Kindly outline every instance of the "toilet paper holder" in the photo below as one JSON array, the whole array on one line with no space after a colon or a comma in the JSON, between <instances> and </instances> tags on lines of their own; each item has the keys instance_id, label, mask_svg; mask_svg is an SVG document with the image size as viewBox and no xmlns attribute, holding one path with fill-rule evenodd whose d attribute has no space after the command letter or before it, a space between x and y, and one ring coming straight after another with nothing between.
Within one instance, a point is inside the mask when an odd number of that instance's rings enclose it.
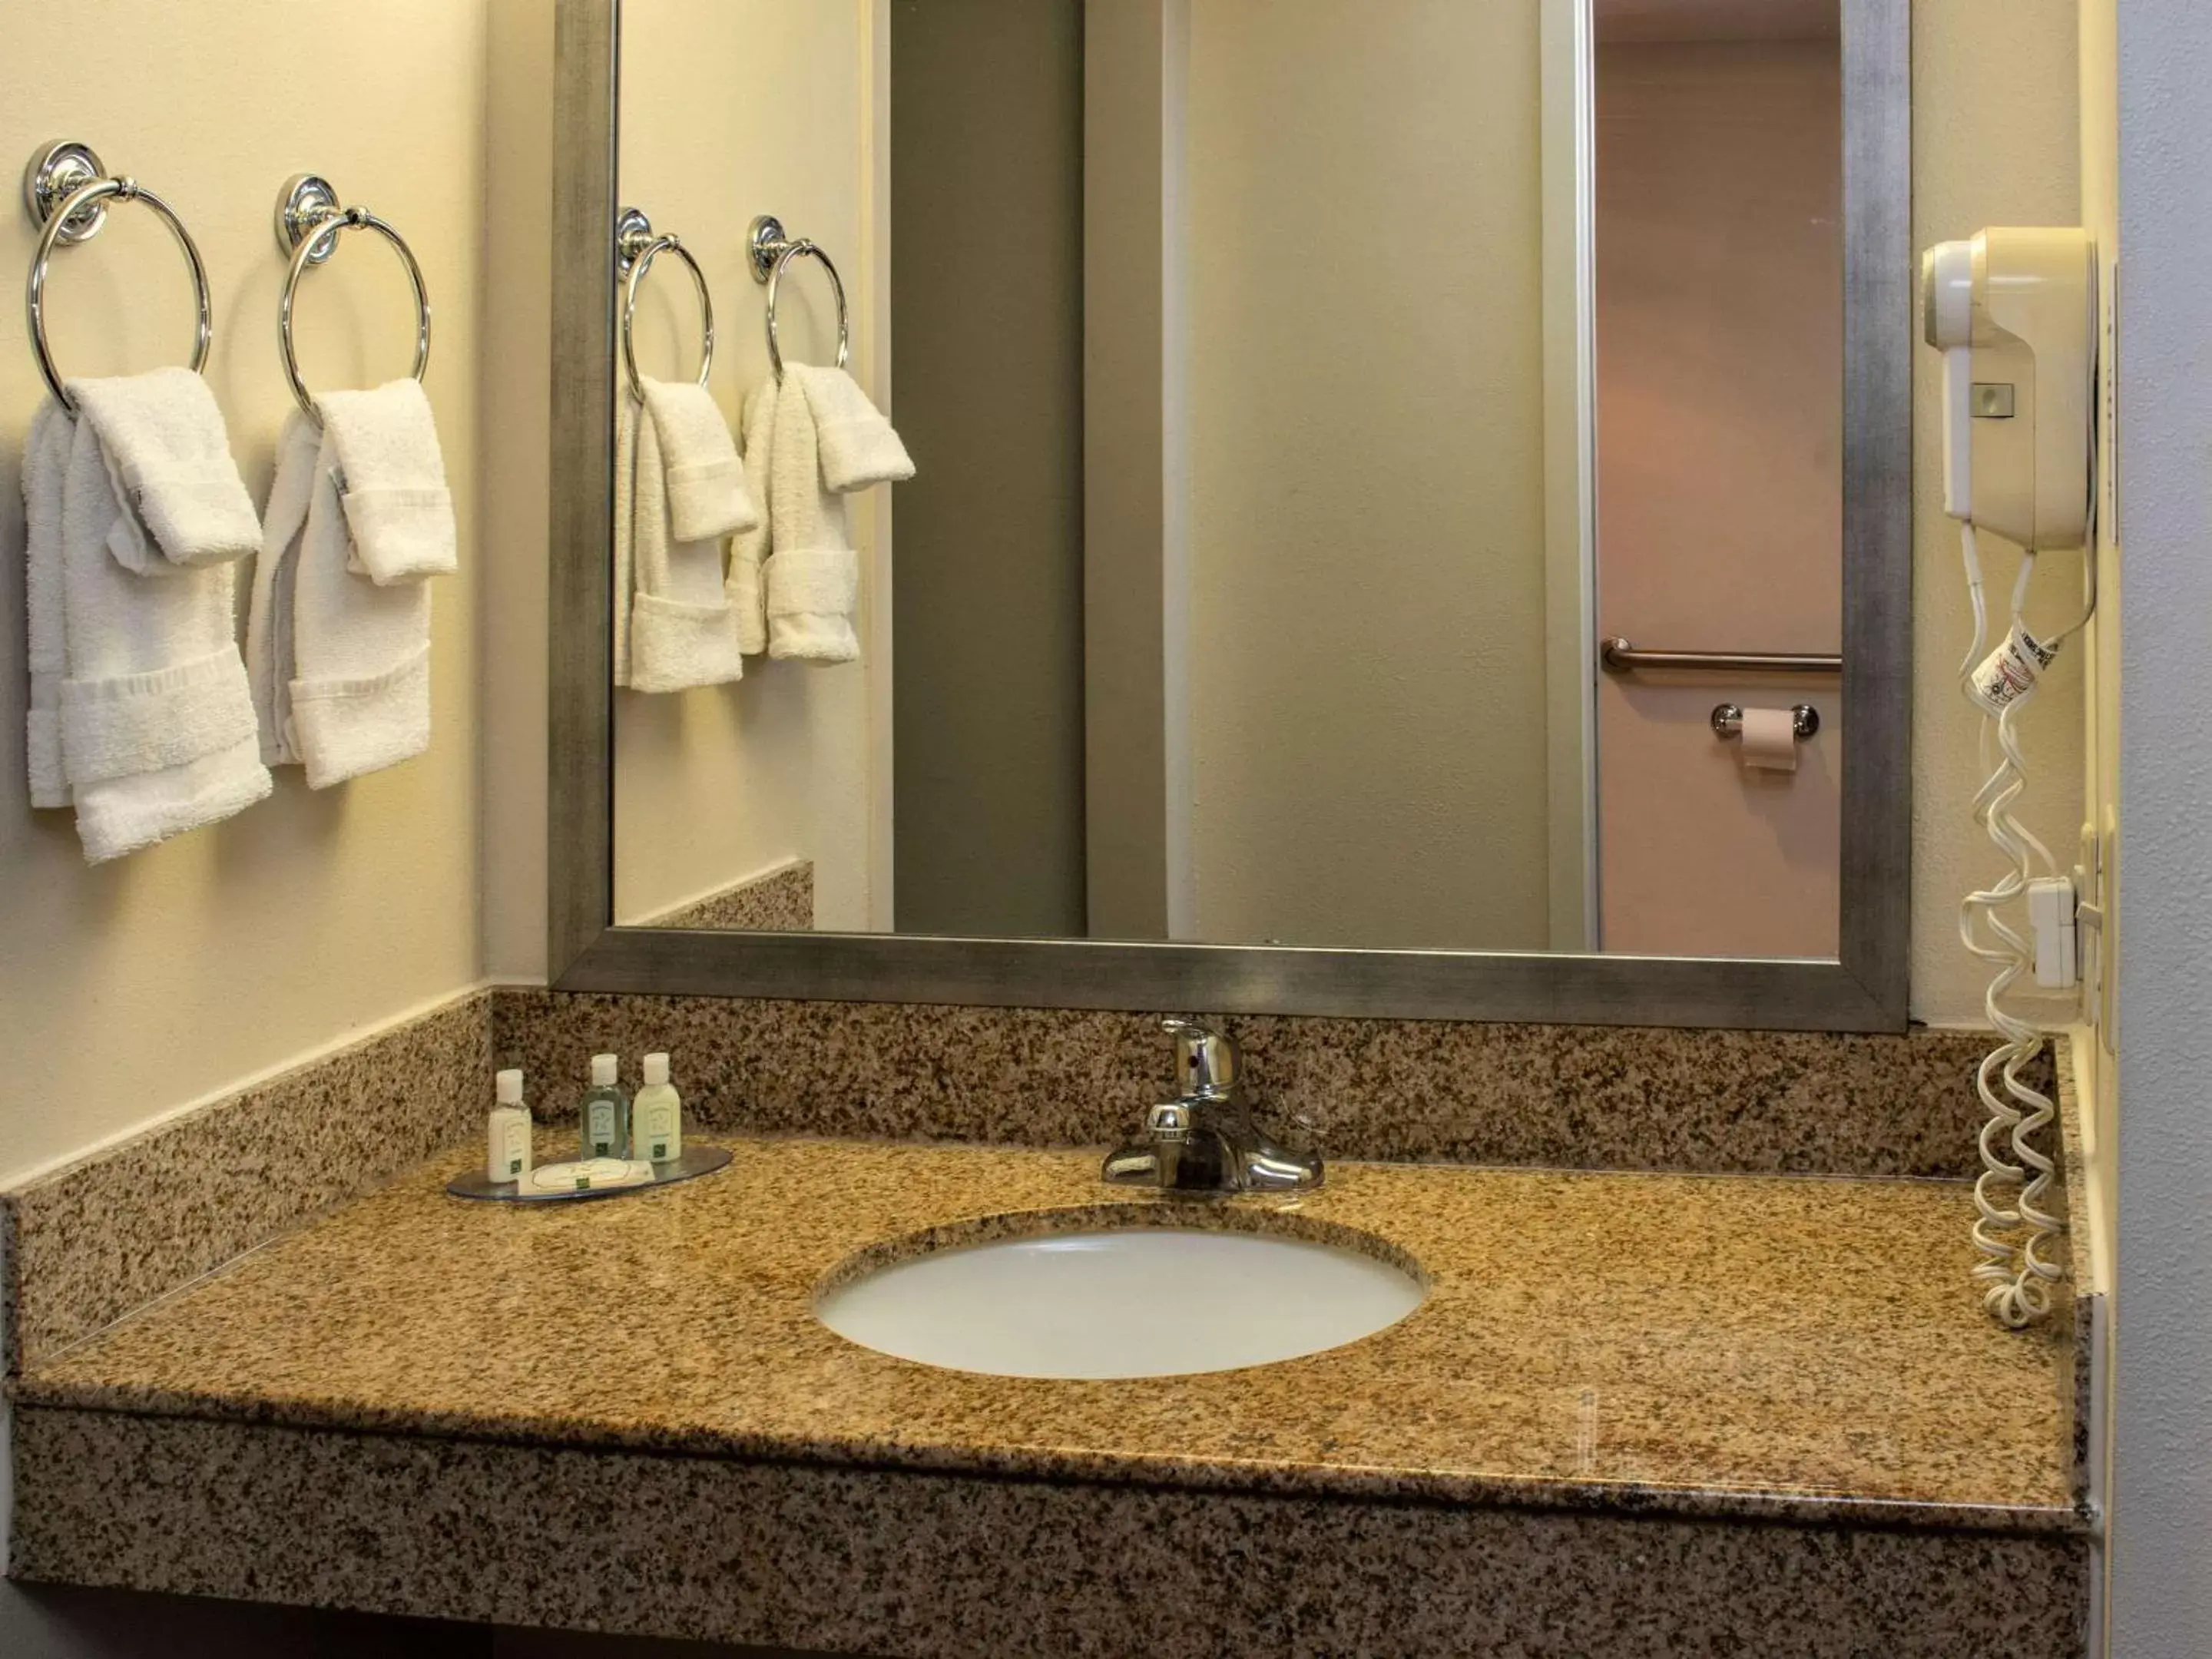
<instances>
[{"instance_id":1,"label":"toilet paper holder","mask_svg":"<svg viewBox=\"0 0 2212 1659\"><path fill-rule=\"evenodd\" d=\"M1723 703L1714 706L1710 717L1710 723L1716 735L1723 739L1738 739L1741 735L1743 708L1735 703ZM1793 735L1800 742L1814 738L1820 730L1820 721L1817 710L1812 704L1792 705Z\"/></svg>"}]
</instances>

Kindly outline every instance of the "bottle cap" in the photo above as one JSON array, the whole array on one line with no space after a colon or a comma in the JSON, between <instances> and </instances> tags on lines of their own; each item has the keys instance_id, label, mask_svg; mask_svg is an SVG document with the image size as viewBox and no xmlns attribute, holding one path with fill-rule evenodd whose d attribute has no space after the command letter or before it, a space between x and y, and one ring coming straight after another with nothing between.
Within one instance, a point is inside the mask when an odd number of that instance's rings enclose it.
<instances>
[{"instance_id":1,"label":"bottle cap","mask_svg":"<svg viewBox=\"0 0 2212 1659\"><path fill-rule=\"evenodd\" d=\"M519 1069L503 1069L495 1074L496 1102L502 1105L518 1105L523 1103L523 1073Z\"/></svg>"},{"instance_id":2,"label":"bottle cap","mask_svg":"<svg viewBox=\"0 0 2212 1659\"><path fill-rule=\"evenodd\" d=\"M594 1087L612 1086L617 1083L618 1069L618 1057L611 1054L603 1054L593 1056L591 1064L591 1080Z\"/></svg>"},{"instance_id":3,"label":"bottle cap","mask_svg":"<svg viewBox=\"0 0 2212 1659\"><path fill-rule=\"evenodd\" d=\"M649 1086L666 1085L670 1076L669 1056L665 1053L647 1054L642 1060L642 1074L645 1084Z\"/></svg>"}]
</instances>

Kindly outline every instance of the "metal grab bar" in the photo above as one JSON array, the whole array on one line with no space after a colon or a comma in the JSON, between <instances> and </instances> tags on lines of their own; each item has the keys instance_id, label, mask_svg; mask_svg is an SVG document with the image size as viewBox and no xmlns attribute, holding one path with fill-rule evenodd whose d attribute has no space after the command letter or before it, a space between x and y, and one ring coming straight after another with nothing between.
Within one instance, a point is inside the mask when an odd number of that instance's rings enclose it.
<instances>
[{"instance_id":1,"label":"metal grab bar","mask_svg":"<svg viewBox=\"0 0 2212 1659\"><path fill-rule=\"evenodd\" d=\"M1765 653L1653 650L1636 647L1626 638L1613 637L1601 641L1600 656L1602 666L1611 673L1628 673L1644 670L1704 671L1722 672L1840 674L1844 667L1841 654L1802 653Z\"/></svg>"}]
</instances>

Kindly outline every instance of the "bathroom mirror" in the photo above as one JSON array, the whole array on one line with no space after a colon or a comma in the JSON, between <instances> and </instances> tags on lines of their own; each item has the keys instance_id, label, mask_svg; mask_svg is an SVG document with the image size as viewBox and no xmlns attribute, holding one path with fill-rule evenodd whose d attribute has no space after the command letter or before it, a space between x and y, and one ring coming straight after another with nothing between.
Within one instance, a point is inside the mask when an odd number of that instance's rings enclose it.
<instances>
[{"instance_id":1,"label":"bathroom mirror","mask_svg":"<svg viewBox=\"0 0 2212 1659\"><path fill-rule=\"evenodd\" d=\"M1909 104L1906 0L1317 0L1289 8L1255 0L561 0L556 127L552 935L556 982L568 987L1003 1003L1887 1029L1903 1024L1909 815ZM764 530L673 534L679 495L736 448ZM904 448L910 479L848 467Z\"/></svg>"}]
</instances>

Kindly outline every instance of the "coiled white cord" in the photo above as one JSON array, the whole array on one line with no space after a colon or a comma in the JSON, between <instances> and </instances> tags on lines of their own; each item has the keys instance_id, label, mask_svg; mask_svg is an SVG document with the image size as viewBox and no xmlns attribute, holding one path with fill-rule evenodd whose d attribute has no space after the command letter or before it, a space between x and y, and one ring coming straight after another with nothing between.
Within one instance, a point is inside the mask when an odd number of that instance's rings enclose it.
<instances>
[{"instance_id":1,"label":"coiled white cord","mask_svg":"<svg viewBox=\"0 0 2212 1659\"><path fill-rule=\"evenodd\" d=\"M2007 693L1993 719L1976 687L1988 633L1982 568L1973 525L1962 524L1962 550L1974 619L1974 638L1960 670L1961 689L1984 714L1981 750L1986 764L1992 738L1998 758L1972 803L1974 817L2008 860L2008 868L1993 886L1968 894L1960 906L1960 936L1968 951L1998 968L1984 1000L1987 1016L2002 1040L1977 1069L1977 1090L1988 1115L1978 1140L1984 1168L1974 1188L1978 1216L1972 1237L1981 1258L1973 1269L1989 1312L2008 1328L2021 1328L2046 1316L2062 1269L2047 1254L2051 1241L2065 1229L2063 1220L2043 1206L2056 1168L2034 1139L2055 1119L2055 1103L2020 1075L2043 1053L2046 1038L2040 1026L2007 1006L2007 994L2035 965L2033 942L2005 919L2004 909L2023 897L2033 878L2056 870L2049 850L2011 811L2026 786L2025 761L2015 724L2019 710L2033 696L2039 667L2032 665L2024 686ZM2013 596L2012 617L2021 617L2036 561L2033 551L2025 554ZM2082 624L2077 623L2044 647L2046 653Z\"/></svg>"}]
</instances>

